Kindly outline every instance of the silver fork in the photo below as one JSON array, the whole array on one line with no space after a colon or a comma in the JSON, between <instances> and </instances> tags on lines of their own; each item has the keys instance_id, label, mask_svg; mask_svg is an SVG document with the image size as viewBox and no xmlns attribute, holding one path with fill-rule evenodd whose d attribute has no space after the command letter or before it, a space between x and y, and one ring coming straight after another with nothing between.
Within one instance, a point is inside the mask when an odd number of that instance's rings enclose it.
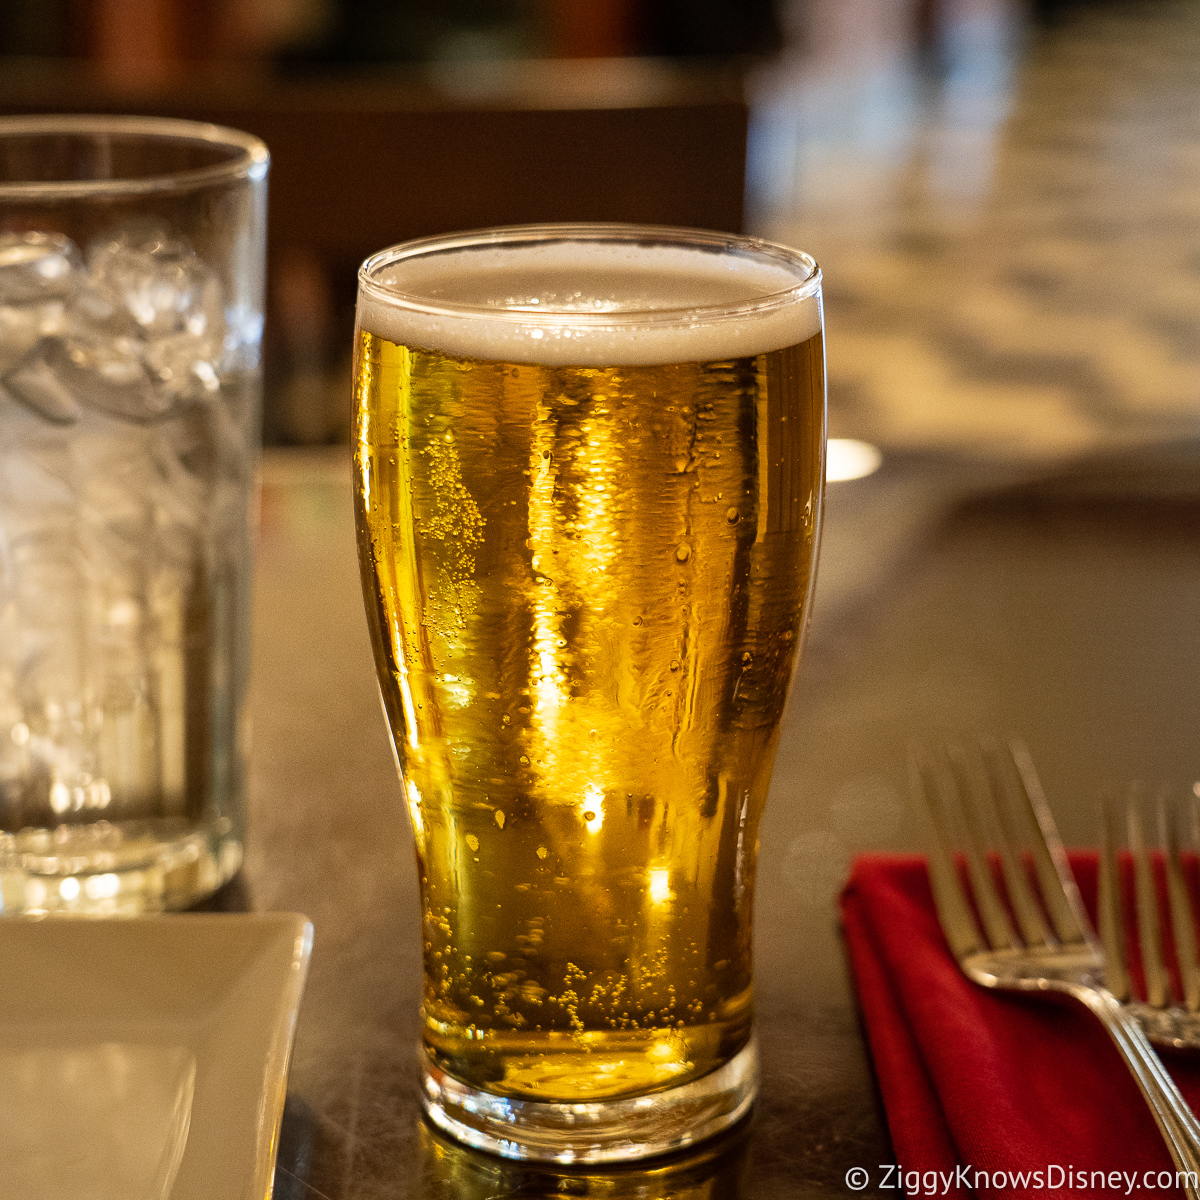
<instances>
[{"instance_id":1,"label":"silver fork","mask_svg":"<svg viewBox=\"0 0 1200 1200\"><path fill-rule=\"evenodd\" d=\"M960 967L971 980L986 987L1033 992L1059 991L1081 1002L1100 1020L1140 1088L1174 1160L1189 1200L1200 1200L1200 1127L1136 1020L1104 986L1104 955L1087 918L1028 751L1016 740L1004 748L990 742L969 753L960 747L910 751L910 782L914 799L930 820L929 875L940 923ZM993 879L987 849L996 851L1008 897L1019 929L1015 929ZM959 846L964 853L970 889L983 928L978 927L953 854ZM1026 865L1025 849L1030 852L1042 903L1034 889Z\"/></svg>"},{"instance_id":2,"label":"silver fork","mask_svg":"<svg viewBox=\"0 0 1200 1200\"><path fill-rule=\"evenodd\" d=\"M1116 804L1110 796L1101 798L1102 847L1099 868L1098 925L1106 962L1105 980L1109 990L1136 1017L1150 1040L1180 1048L1200 1048L1200 965L1197 960L1196 916L1184 882L1177 823L1179 814L1160 791L1155 804L1159 842L1164 854L1169 915L1183 995L1173 998L1163 955L1159 912L1143 824L1144 794L1140 786L1131 787L1125 807L1128 844L1134 860L1134 897L1146 1000L1134 999L1126 963L1135 948L1124 946L1117 853ZM1195 796L1191 798L1191 822L1194 828L1200 816Z\"/></svg>"}]
</instances>

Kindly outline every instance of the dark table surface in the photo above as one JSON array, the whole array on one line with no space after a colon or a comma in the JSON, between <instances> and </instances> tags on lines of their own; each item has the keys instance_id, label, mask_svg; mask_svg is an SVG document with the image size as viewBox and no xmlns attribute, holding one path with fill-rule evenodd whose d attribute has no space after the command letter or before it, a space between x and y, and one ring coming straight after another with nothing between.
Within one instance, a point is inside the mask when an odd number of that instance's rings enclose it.
<instances>
[{"instance_id":1,"label":"dark table surface","mask_svg":"<svg viewBox=\"0 0 1200 1200\"><path fill-rule=\"evenodd\" d=\"M891 1150L862 1035L837 923L836 896L856 852L918 849L903 792L908 740L968 731L1020 734L1028 741L1067 841L1094 843L1094 799L1103 784L1140 778L1188 785L1200 775L1195 729L1200 660L1200 447L1180 444L1038 472L943 457L891 456L869 480L831 485L814 623L791 697L761 841L756 918L756 998L763 1071L761 1097L748 1124L714 1147L642 1169L563 1171L509 1163L450 1144L421 1123L414 1058L421 972L415 863L375 683L354 558L348 452L270 452L265 462L263 520L256 585L250 841L240 889L253 908L304 911L315 924L314 954L296 1039L277 1173L276 1196L350 1198L555 1196L787 1198L846 1193L845 1171L888 1162Z\"/></svg>"}]
</instances>

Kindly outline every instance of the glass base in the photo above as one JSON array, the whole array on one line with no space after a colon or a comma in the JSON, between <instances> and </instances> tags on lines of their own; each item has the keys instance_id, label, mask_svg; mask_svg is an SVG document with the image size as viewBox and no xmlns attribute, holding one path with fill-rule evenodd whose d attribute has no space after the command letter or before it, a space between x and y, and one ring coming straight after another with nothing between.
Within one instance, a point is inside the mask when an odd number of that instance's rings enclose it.
<instances>
[{"instance_id":1,"label":"glass base","mask_svg":"<svg viewBox=\"0 0 1200 1200\"><path fill-rule=\"evenodd\" d=\"M17 833L0 832L0 916L76 915L81 916L133 915L183 909L210 895L236 872L242 860L242 846L226 820L208 826L167 818L120 823L98 822L49 830L28 828Z\"/></svg>"},{"instance_id":2,"label":"glass base","mask_svg":"<svg viewBox=\"0 0 1200 1200\"><path fill-rule=\"evenodd\" d=\"M735 1057L718 1070L682 1086L627 1099L576 1103L521 1100L489 1094L451 1077L435 1065L423 1046L421 1050L422 1102L428 1117L437 1127L467 1145L512 1159L565 1163L597 1163L631 1161L669 1153L700 1142L735 1124L750 1108L758 1089L758 1056L754 1037Z\"/></svg>"}]
</instances>

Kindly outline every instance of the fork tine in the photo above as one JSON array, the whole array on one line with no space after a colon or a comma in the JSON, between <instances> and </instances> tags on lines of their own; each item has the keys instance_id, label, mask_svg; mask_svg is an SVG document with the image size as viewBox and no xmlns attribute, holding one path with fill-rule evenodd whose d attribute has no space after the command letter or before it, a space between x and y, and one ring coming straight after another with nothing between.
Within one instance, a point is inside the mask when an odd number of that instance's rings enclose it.
<instances>
[{"instance_id":1,"label":"fork tine","mask_svg":"<svg viewBox=\"0 0 1200 1200\"><path fill-rule=\"evenodd\" d=\"M980 742L981 759L992 799L990 807L995 819L995 833L1007 888L1022 936L1027 944L1033 946L1051 945L1053 939L1040 910L1022 860L1014 852L1014 846L1021 847L1023 839L1014 831L1011 819L1013 792L1005 761L995 740L989 738Z\"/></svg>"},{"instance_id":2,"label":"fork tine","mask_svg":"<svg viewBox=\"0 0 1200 1200\"><path fill-rule=\"evenodd\" d=\"M985 854L986 841L981 835L980 797L971 783L971 774L964 752L959 747L948 747L944 759L945 770L938 772L944 805L950 806L957 796L961 817L965 851L975 899L989 944L993 950L1016 948L1020 944L997 890Z\"/></svg>"},{"instance_id":3,"label":"fork tine","mask_svg":"<svg viewBox=\"0 0 1200 1200\"><path fill-rule=\"evenodd\" d=\"M928 866L931 888L942 928L954 954L960 960L984 949L970 907L962 889L952 855L950 840L938 806L932 799L928 765L918 748L910 747L908 761L911 798L927 819L932 835L929 841Z\"/></svg>"},{"instance_id":4,"label":"fork tine","mask_svg":"<svg viewBox=\"0 0 1200 1200\"><path fill-rule=\"evenodd\" d=\"M1018 806L1029 832L1035 867L1044 903L1059 940L1065 944L1084 942L1094 943L1094 937L1051 813L1028 750L1019 739L1010 739L1008 746L1020 786L1022 803Z\"/></svg>"},{"instance_id":5,"label":"fork tine","mask_svg":"<svg viewBox=\"0 0 1200 1200\"><path fill-rule=\"evenodd\" d=\"M1127 818L1130 847L1134 857L1136 905L1140 948L1148 1003L1154 1008L1164 1008L1170 1000L1161 948L1161 941L1155 890L1144 838L1136 791L1130 795L1127 805Z\"/></svg>"},{"instance_id":6,"label":"fork tine","mask_svg":"<svg viewBox=\"0 0 1200 1200\"><path fill-rule=\"evenodd\" d=\"M1200 1010L1200 966L1197 961L1195 917L1183 878L1177 825L1174 812L1169 811L1164 795L1158 796L1158 817L1161 839L1166 848L1166 860L1168 893L1172 924L1185 1006L1190 1013Z\"/></svg>"},{"instance_id":7,"label":"fork tine","mask_svg":"<svg viewBox=\"0 0 1200 1200\"><path fill-rule=\"evenodd\" d=\"M1105 983L1109 991L1121 1002L1129 1001L1131 993L1123 949L1123 929L1112 796L1102 795L1099 800L1100 818L1103 840L1099 863L1098 900L1099 933L1105 956Z\"/></svg>"}]
</instances>

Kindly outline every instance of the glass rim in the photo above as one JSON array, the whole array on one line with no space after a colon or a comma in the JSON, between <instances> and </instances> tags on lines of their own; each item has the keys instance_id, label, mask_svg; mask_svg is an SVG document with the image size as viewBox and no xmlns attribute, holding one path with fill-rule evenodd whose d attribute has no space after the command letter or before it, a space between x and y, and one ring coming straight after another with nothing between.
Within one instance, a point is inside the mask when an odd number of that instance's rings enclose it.
<instances>
[{"instance_id":1,"label":"glass rim","mask_svg":"<svg viewBox=\"0 0 1200 1200\"><path fill-rule=\"evenodd\" d=\"M0 181L0 201L15 199L54 199L148 195L190 191L213 184L245 178L254 181L265 178L271 157L265 143L254 135L216 124L172 118L115 115L69 114L0 117L0 143L12 137L114 135L142 138L147 141L186 142L222 147L236 151L228 160L205 166L145 176L112 179Z\"/></svg>"},{"instance_id":2,"label":"glass rim","mask_svg":"<svg viewBox=\"0 0 1200 1200\"><path fill-rule=\"evenodd\" d=\"M677 324L682 320L702 323L772 311L819 295L823 276L813 256L775 242L746 235L665 225L630 223L572 222L505 225L414 239L383 249L365 260L358 271L359 292L393 308L436 317L484 318L535 326L569 325L588 328ZM689 305L599 312L561 309L504 308L450 301L432 301L378 280L379 272L408 258L474 249L582 242L688 248L712 253L729 252L806 272L805 277L792 287L734 304Z\"/></svg>"}]
</instances>

